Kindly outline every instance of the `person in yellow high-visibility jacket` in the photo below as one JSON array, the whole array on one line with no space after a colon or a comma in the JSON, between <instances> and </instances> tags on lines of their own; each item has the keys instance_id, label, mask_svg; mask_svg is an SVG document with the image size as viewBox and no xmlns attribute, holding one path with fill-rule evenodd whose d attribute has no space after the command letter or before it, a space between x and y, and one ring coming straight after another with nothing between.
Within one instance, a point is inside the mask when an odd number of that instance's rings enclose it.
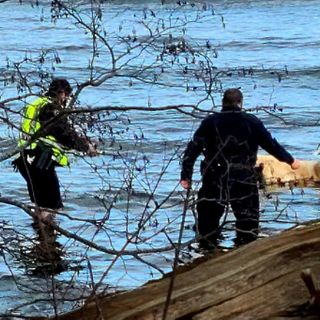
<instances>
[{"instance_id":1,"label":"person in yellow high-visibility jacket","mask_svg":"<svg viewBox=\"0 0 320 320\"><path fill-rule=\"evenodd\" d=\"M65 152L66 149L72 149L86 153L91 156L96 155L96 150L94 146L87 137L78 134L68 120L66 115L58 116L65 106L66 102L72 91L71 87L68 81L64 79L54 79L50 84L48 92L43 96L26 106L21 128L22 133L19 145L25 147L19 158L12 163L19 171L26 181L30 198L37 206L52 209L60 209L63 205L60 192L59 181L55 169L56 166L69 166L69 160Z\"/></svg>"}]
</instances>

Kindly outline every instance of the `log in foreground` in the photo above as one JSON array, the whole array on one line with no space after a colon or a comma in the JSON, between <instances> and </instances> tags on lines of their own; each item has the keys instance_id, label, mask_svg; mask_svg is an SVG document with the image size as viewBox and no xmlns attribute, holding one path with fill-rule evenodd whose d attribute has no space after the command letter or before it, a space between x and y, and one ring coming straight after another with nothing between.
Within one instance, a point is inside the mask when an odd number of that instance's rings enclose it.
<instances>
[{"instance_id":1,"label":"log in foreground","mask_svg":"<svg viewBox=\"0 0 320 320\"><path fill-rule=\"evenodd\" d=\"M194 261L191 265L178 268L174 284L171 301L166 319L194 320L235 319L257 320L262 319L303 319L319 319L319 310L314 307L307 308L307 303L311 299L309 291L300 275L306 269L313 274L314 282L320 282L320 222L312 225L297 228L266 239L261 239L222 255L214 254L207 256L205 261ZM84 308L59 317L60 320L101 319L117 320L126 319L134 319L149 320L162 319L164 307L170 280L170 275L160 280L151 282L131 292L122 293L107 297L97 297L96 301L89 302Z\"/></svg>"},{"instance_id":2,"label":"log in foreground","mask_svg":"<svg viewBox=\"0 0 320 320\"><path fill-rule=\"evenodd\" d=\"M276 184L281 185L288 182L299 183L320 182L320 161L310 160L302 160L301 163L300 168L296 170L291 169L289 165L283 162L278 161L277 159L270 155L258 155L256 165L263 177L264 181L266 185Z\"/></svg>"}]
</instances>

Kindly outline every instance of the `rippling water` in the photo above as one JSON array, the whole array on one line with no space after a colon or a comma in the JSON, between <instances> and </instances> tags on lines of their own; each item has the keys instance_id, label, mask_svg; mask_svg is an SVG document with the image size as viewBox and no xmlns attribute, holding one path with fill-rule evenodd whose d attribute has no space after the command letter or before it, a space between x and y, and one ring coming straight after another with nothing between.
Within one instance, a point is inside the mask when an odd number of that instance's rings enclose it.
<instances>
[{"instance_id":1,"label":"rippling water","mask_svg":"<svg viewBox=\"0 0 320 320\"><path fill-rule=\"evenodd\" d=\"M319 21L320 13L320 1L220 1L214 3L215 16L210 15L198 24L192 24L188 29L192 45L196 47L204 46L208 39L219 55L214 62L217 68L227 73L222 79L223 87L241 87L244 93L246 107L284 105L283 111L275 114L281 116L290 124L285 124L277 117L260 111L258 115L279 141L299 159L318 159L314 152L319 142L317 125L319 102L318 84L319 72L318 48L320 41ZM169 165L154 195L158 203L165 200L166 196L173 191L171 196L146 227L143 236L147 238L171 220L167 232L173 239L177 239L184 192L177 186L179 178L179 155L200 121L173 111L151 113L134 111L113 120L113 127L130 129L118 137L115 145L110 147L110 136L105 136L105 155L93 160L89 159L75 161L70 169L58 169L65 198L65 213L78 218L103 218L107 214L100 199L110 200L116 196L120 197L110 214L106 232L101 232L93 239L100 246L119 249L124 242L125 221L128 221L128 231L134 231L141 212L151 210L156 204L151 201L148 210L144 207L150 200L148 188L155 186L163 165ZM58 51L63 62L56 68L56 75L68 77L73 83L87 79L88 52L92 49L86 35L64 20L53 24L48 17L48 6L32 8L29 4L20 5L12 1L0 5L0 29L1 71L5 70L7 56L12 60L35 54L39 49L50 48ZM151 87L137 82L130 88L127 79L114 78L100 87L87 89L81 98L81 103L93 106L117 105L154 106L197 103L203 95L202 91L189 92L177 87ZM296 222L319 218L319 187L290 188L272 189L272 200L261 195L262 233L271 234L289 227ZM114 257L91 249L86 251L85 246L60 237L59 242L65 245L68 254L66 259L75 266L79 261L83 268L75 274L72 270L60 274L56 279L61 292L71 276L75 276L76 290L70 290L70 295L77 296L90 277L86 260L90 259L95 281L99 280ZM127 255L117 261L103 282L111 287L132 288L161 275L157 270ZM27 281L22 262L7 257L21 284L18 290L4 261L0 259L1 302L0 313L32 298L38 298L42 294L30 296L23 286ZM124 33L132 31L131 22L146 6L156 11L158 16L165 16L167 12L166 6L161 7L157 1L144 3L140 1L124 2L115 1L104 6L106 23L116 31L120 24ZM25 184L21 177L11 169L10 160L2 162L1 194L28 202ZM6 237L12 236L12 225L24 235L33 235L31 221L25 213L13 206L1 205L1 220L8 223L4 233ZM148 183L142 170L133 181L133 192L129 202L125 188L118 195L115 188L121 186L136 156L141 167L145 164L143 156L148 159ZM96 231L96 227L59 217L59 224L69 231L91 239ZM172 253L155 254L142 257L165 272L170 270ZM17 133L2 127L0 150L7 148ZM193 215L190 210L187 217L187 228L184 235L185 242L192 238ZM147 248L162 246L168 243L166 236L161 232ZM232 246L233 232L226 232L224 246ZM167 80L177 84L182 78L178 72ZM38 306L34 304L25 308L25 312L38 313ZM124 158L116 158L107 155L120 149ZM253 75L244 75L238 72L240 68L253 70ZM34 286L42 287L46 282L40 278L35 278ZM9 86L3 93L3 97L9 97L13 92ZM215 100L218 105L221 98L220 93L215 93ZM98 167L97 173L89 163ZM143 140L136 139L143 132ZM186 13L193 16L190 7Z\"/></svg>"}]
</instances>

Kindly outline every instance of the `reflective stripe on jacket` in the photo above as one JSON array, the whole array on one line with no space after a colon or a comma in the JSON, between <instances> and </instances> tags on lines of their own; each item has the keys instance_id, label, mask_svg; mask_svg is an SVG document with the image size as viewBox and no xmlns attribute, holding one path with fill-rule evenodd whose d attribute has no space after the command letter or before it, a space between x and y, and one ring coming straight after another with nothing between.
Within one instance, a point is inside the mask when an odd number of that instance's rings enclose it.
<instances>
[{"instance_id":1,"label":"reflective stripe on jacket","mask_svg":"<svg viewBox=\"0 0 320 320\"><path fill-rule=\"evenodd\" d=\"M50 103L50 99L47 97L39 97L33 102L27 105L21 127L22 132L21 137L18 142L19 146L23 146L27 143L31 136L39 130L41 126L39 119L38 119L40 111L46 104ZM34 142L30 144L30 149L35 149L39 142L51 148L53 154L53 158L59 165L64 166L68 165L69 161L61 146L57 142L55 137L51 135L47 135L46 137L41 137Z\"/></svg>"}]
</instances>

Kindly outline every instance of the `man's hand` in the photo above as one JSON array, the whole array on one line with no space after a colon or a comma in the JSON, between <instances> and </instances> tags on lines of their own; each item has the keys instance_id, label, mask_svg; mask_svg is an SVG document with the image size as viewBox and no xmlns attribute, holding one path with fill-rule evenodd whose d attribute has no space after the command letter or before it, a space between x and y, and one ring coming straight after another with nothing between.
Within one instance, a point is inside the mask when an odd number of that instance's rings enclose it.
<instances>
[{"instance_id":1,"label":"man's hand","mask_svg":"<svg viewBox=\"0 0 320 320\"><path fill-rule=\"evenodd\" d=\"M295 159L293 163L292 162L291 167L294 171L295 170L299 168L301 164L300 160Z\"/></svg>"},{"instance_id":2,"label":"man's hand","mask_svg":"<svg viewBox=\"0 0 320 320\"><path fill-rule=\"evenodd\" d=\"M191 182L188 180L182 180L181 179L180 184L184 189L189 189L191 186Z\"/></svg>"},{"instance_id":3,"label":"man's hand","mask_svg":"<svg viewBox=\"0 0 320 320\"><path fill-rule=\"evenodd\" d=\"M97 155L98 153L96 146L96 144L90 143L89 143L87 152L86 153L90 156L92 157Z\"/></svg>"}]
</instances>

